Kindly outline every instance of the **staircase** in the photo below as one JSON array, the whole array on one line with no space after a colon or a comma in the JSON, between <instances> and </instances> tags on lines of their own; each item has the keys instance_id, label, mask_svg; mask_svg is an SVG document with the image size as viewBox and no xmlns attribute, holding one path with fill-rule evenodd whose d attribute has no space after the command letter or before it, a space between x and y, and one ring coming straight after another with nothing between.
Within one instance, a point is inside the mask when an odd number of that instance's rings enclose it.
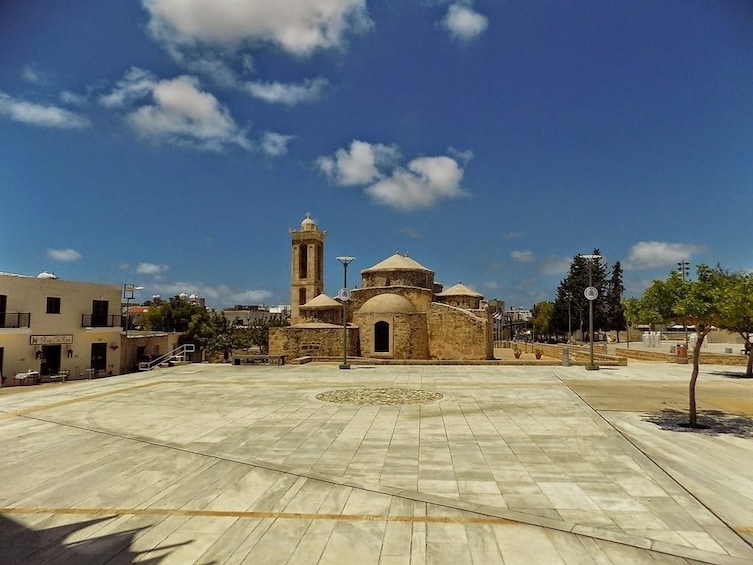
<instances>
[{"instance_id":1,"label":"staircase","mask_svg":"<svg viewBox=\"0 0 753 565\"><path fill-rule=\"evenodd\" d=\"M140 362L138 367L140 371L148 371L156 367L169 366L178 364L189 363L188 354L195 352L195 345L189 343L181 346L168 353L148 362Z\"/></svg>"}]
</instances>

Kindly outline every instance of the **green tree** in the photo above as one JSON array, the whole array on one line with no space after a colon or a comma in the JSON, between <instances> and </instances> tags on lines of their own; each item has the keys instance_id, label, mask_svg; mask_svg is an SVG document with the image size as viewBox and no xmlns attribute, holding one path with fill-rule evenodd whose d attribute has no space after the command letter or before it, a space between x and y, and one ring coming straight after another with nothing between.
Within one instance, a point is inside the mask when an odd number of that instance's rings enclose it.
<instances>
[{"instance_id":1,"label":"green tree","mask_svg":"<svg viewBox=\"0 0 753 565\"><path fill-rule=\"evenodd\" d=\"M255 320L249 327L239 328L236 330L239 335L239 341L242 347L257 346L262 354L267 354L269 350L269 329L272 327L281 327L289 325L289 321L277 316L271 316L265 319Z\"/></svg>"},{"instance_id":2,"label":"green tree","mask_svg":"<svg viewBox=\"0 0 753 565\"><path fill-rule=\"evenodd\" d=\"M228 360L238 341L233 324L220 312L207 313L205 310L194 315L188 327L188 338L200 348L210 354L221 353L224 359Z\"/></svg>"},{"instance_id":3,"label":"green tree","mask_svg":"<svg viewBox=\"0 0 753 565\"><path fill-rule=\"evenodd\" d=\"M554 311L554 302L540 302L535 304L532 310L534 332L539 335L550 336L552 332L551 327L552 316Z\"/></svg>"},{"instance_id":4,"label":"green tree","mask_svg":"<svg viewBox=\"0 0 753 565\"><path fill-rule=\"evenodd\" d=\"M186 332L191 321L194 315L205 311L204 308L185 299L178 296L176 296L167 301L163 302L158 305L151 305L148 310L141 317L142 323L146 329L157 331Z\"/></svg>"},{"instance_id":5,"label":"green tree","mask_svg":"<svg viewBox=\"0 0 753 565\"><path fill-rule=\"evenodd\" d=\"M698 336L693 349L691 377L689 383L689 427L697 427L696 383L698 379L701 348L706 337L713 327L720 325L722 317L722 304L724 293L720 290L725 287L728 276L720 268L713 269L701 264L697 266L696 281L683 281L678 272L672 272L666 280L655 280L642 296L640 310L642 316L668 323L679 321L686 325L694 325Z\"/></svg>"},{"instance_id":6,"label":"green tree","mask_svg":"<svg viewBox=\"0 0 753 565\"><path fill-rule=\"evenodd\" d=\"M622 295L625 289L622 278L622 269L621 264L618 260L614 265L611 271L611 275L606 285L605 302L606 316L608 320L608 327L605 329L616 331L617 342L620 343L620 331L627 330L626 320L624 307L622 301Z\"/></svg>"},{"instance_id":7,"label":"green tree","mask_svg":"<svg viewBox=\"0 0 753 565\"><path fill-rule=\"evenodd\" d=\"M594 330L609 328L606 304L606 268L600 259L587 259L581 254L574 256L567 276L558 287L552 315L552 331L568 335L570 328L579 328L586 331L588 322L588 301L584 295L584 290L589 284L589 274L592 287L599 289L599 295L593 304L594 320ZM593 255L600 255L599 249L593 249Z\"/></svg>"},{"instance_id":8,"label":"green tree","mask_svg":"<svg viewBox=\"0 0 753 565\"><path fill-rule=\"evenodd\" d=\"M736 332L742 337L746 344L750 345L753 334L753 274L733 273L722 278L722 283L717 290L720 294L720 309L721 319L719 324L720 328ZM747 378L753 377L753 353L749 352L745 375Z\"/></svg>"}]
</instances>

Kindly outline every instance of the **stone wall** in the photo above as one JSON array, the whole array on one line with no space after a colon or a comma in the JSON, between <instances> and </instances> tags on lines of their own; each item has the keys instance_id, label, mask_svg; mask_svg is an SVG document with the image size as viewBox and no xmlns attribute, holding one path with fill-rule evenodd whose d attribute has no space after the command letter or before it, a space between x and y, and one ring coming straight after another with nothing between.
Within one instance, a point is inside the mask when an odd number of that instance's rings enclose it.
<instances>
[{"instance_id":1,"label":"stone wall","mask_svg":"<svg viewBox=\"0 0 753 565\"><path fill-rule=\"evenodd\" d=\"M390 293L394 293L404 297L412 303L417 312L424 312L429 309L433 297L431 291L423 288L413 287L370 287L368 288L354 289L349 304L349 309L351 313L357 311L367 301L375 296Z\"/></svg>"},{"instance_id":2,"label":"stone wall","mask_svg":"<svg viewBox=\"0 0 753 565\"><path fill-rule=\"evenodd\" d=\"M434 275L431 271L411 270L400 270L388 271L381 270L362 274L362 288L402 286L411 286L428 289L430 290L434 288Z\"/></svg>"},{"instance_id":3,"label":"stone wall","mask_svg":"<svg viewBox=\"0 0 753 565\"><path fill-rule=\"evenodd\" d=\"M431 304L427 316L428 337L430 358L435 359L493 359L493 346L489 316L486 310L471 312L435 302Z\"/></svg>"},{"instance_id":4,"label":"stone wall","mask_svg":"<svg viewBox=\"0 0 753 565\"><path fill-rule=\"evenodd\" d=\"M354 319L360 330L360 347L363 357L398 359L429 359L429 353L426 313L399 313L395 314L375 313L355 314ZM374 328L376 323L381 321L386 322L390 325L390 352L375 352Z\"/></svg>"},{"instance_id":5,"label":"stone wall","mask_svg":"<svg viewBox=\"0 0 753 565\"><path fill-rule=\"evenodd\" d=\"M287 355L292 359L303 356L320 357L341 357L343 352L343 327L327 327L317 328L292 326L288 327L270 328L269 354L274 355ZM359 329L354 326L348 326L348 357L360 356L360 349L358 337Z\"/></svg>"}]
</instances>

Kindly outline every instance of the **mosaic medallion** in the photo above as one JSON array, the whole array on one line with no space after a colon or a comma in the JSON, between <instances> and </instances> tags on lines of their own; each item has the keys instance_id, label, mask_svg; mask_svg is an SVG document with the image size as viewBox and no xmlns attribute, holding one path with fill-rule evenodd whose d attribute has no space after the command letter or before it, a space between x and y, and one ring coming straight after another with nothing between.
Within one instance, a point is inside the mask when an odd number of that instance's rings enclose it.
<instances>
[{"instance_id":1,"label":"mosaic medallion","mask_svg":"<svg viewBox=\"0 0 753 565\"><path fill-rule=\"evenodd\" d=\"M364 405L405 405L424 404L434 402L444 398L441 393L412 389L390 388L356 388L354 389L342 389L329 391L318 394L316 398L322 401L345 404Z\"/></svg>"}]
</instances>

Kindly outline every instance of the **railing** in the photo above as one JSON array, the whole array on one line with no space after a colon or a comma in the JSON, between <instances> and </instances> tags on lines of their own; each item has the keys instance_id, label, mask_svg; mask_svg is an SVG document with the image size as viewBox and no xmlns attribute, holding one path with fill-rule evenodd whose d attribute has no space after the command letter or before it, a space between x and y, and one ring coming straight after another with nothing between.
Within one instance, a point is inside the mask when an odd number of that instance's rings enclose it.
<instances>
[{"instance_id":1,"label":"railing","mask_svg":"<svg viewBox=\"0 0 753 565\"><path fill-rule=\"evenodd\" d=\"M121 315L109 315L87 314L82 314L82 320L81 327L121 327Z\"/></svg>"},{"instance_id":2,"label":"railing","mask_svg":"<svg viewBox=\"0 0 753 565\"><path fill-rule=\"evenodd\" d=\"M188 354L195 351L195 344L185 344L170 352L148 362L139 362L139 371L147 371L152 369L156 366L159 366L164 363L184 362L188 361Z\"/></svg>"},{"instance_id":3,"label":"railing","mask_svg":"<svg viewBox=\"0 0 753 565\"><path fill-rule=\"evenodd\" d=\"M30 328L30 320L31 314L28 312L0 312L0 328Z\"/></svg>"}]
</instances>

